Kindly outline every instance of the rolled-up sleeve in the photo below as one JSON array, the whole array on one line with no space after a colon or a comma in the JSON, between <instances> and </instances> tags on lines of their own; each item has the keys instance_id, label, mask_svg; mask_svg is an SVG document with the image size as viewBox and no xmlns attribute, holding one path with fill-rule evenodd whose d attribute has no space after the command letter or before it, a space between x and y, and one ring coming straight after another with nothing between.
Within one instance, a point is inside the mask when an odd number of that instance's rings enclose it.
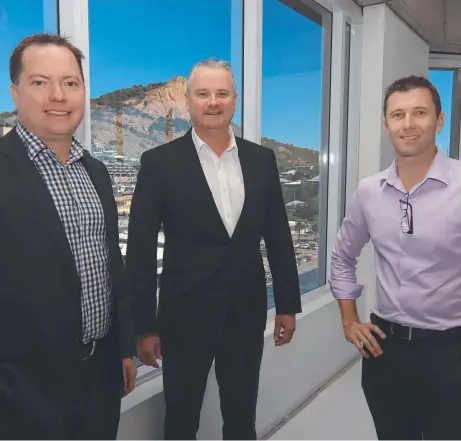
<instances>
[{"instance_id":1,"label":"rolled-up sleeve","mask_svg":"<svg viewBox=\"0 0 461 441\"><path fill-rule=\"evenodd\" d=\"M363 286L358 284L356 278L356 271L357 259L360 255L361 251L370 238L368 227L362 210L359 190L357 190L353 197L337 237L337 240L332 252L331 265L331 276L329 282L333 296L337 299L357 299L361 294Z\"/></svg>"}]
</instances>

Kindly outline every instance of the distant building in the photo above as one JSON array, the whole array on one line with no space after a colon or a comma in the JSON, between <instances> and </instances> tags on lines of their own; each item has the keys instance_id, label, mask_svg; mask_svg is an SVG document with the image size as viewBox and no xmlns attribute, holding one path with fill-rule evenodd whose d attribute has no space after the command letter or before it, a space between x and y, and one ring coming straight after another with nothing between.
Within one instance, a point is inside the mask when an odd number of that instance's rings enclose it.
<instances>
[{"instance_id":1,"label":"distant building","mask_svg":"<svg viewBox=\"0 0 461 441\"><path fill-rule=\"evenodd\" d=\"M284 172L280 173L280 176L283 177L288 177L293 176L297 173L296 172L295 170L291 170Z\"/></svg>"},{"instance_id":2,"label":"distant building","mask_svg":"<svg viewBox=\"0 0 461 441\"><path fill-rule=\"evenodd\" d=\"M306 181L307 184L311 186L315 186L318 187L320 179L319 175L315 177Z\"/></svg>"},{"instance_id":3,"label":"distant building","mask_svg":"<svg viewBox=\"0 0 461 441\"><path fill-rule=\"evenodd\" d=\"M303 183L299 180L300 181L293 181L287 182L282 184L283 195L285 200L291 201L295 200L299 198L298 194L301 189L301 184Z\"/></svg>"},{"instance_id":4,"label":"distant building","mask_svg":"<svg viewBox=\"0 0 461 441\"><path fill-rule=\"evenodd\" d=\"M286 186L292 187L296 187L301 186L301 180L296 180L298 181L291 181L284 184Z\"/></svg>"},{"instance_id":5,"label":"distant building","mask_svg":"<svg viewBox=\"0 0 461 441\"><path fill-rule=\"evenodd\" d=\"M312 165L296 165L296 172L304 174L308 173L314 169L314 166Z\"/></svg>"},{"instance_id":6,"label":"distant building","mask_svg":"<svg viewBox=\"0 0 461 441\"><path fill-rule=\"evenodd\" d=\"M294 200L290 202L289 201L286 205L286 208L290 208L303 207L307 206L307 202L304 201Z\"/></svg>"},{"instance_id":7,"label":"distant building","mask_svg":"<svg viewBox=\"0 0 461 441\"><path fill-rule=\"evenodd\" d=\"M126 165L122 163L116 162L108 162L104 161L110 175L112 179L115 184L135 184L137 180L137 176L139 168L133 165Z\"/></svg>"}]
</instances>

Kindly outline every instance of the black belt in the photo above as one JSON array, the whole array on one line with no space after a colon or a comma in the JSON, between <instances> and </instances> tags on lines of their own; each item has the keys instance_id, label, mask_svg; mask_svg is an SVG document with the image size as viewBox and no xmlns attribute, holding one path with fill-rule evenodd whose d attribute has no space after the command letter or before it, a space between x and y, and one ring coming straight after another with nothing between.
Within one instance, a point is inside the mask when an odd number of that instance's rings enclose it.
<instances>
[{"instance_id":1,"label":"black belt","mask_svg":"<svg viewBox=\"0 0 461 441\"><path fill-rule=\"evenodd\" d=\"M444 330L437 330L417 328L403 325L389 321L377 316L376 314L372 313L370 318L373 324L377 325L386 335L408 340L448 341L457 341L461 342L461 327L457 327Z\"/></svg>"}]
</instances>

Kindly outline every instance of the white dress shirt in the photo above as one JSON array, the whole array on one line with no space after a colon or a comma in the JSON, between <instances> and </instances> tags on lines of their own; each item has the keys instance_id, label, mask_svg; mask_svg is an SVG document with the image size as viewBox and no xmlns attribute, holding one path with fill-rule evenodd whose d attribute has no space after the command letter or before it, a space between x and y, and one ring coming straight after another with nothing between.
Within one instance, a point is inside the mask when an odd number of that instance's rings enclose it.
<instances>
[{"instance_id":1,"label":"white dress shirt","mask_svg":"<svg viewBox=\"0 0 461 441\"><path fill-rule=\"evenodd\" d=\"M228 149L219 157L206 143L199 138L194 129L192 129L192 138L200 160L201 165L219 213L229 235L232 236L242 210L244 201L245 194L243 176L238 153L238 149L233 131L229 127L230 141Z\"/></svg>"}]
</instances>

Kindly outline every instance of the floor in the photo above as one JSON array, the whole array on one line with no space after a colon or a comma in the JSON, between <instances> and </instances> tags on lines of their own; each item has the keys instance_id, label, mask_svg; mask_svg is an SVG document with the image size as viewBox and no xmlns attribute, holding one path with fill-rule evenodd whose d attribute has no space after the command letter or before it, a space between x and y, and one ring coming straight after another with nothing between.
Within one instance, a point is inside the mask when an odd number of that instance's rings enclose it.
<instances>
[{"instance_id":1,"label":"floor","mask_svg":"<svg viewBox=\"0 0 461 441\"><path fill-rule=\"evenodd\" d=\"M333 381L311 401L301 408L282 426L270 436L270 440L291 440L295 439L314 440L333 440L337 439L346 440L371 440L377 439L372 419L367 406L360 384L361 370L361 363L357 362Z\"/></svg>"}]
</instances>

